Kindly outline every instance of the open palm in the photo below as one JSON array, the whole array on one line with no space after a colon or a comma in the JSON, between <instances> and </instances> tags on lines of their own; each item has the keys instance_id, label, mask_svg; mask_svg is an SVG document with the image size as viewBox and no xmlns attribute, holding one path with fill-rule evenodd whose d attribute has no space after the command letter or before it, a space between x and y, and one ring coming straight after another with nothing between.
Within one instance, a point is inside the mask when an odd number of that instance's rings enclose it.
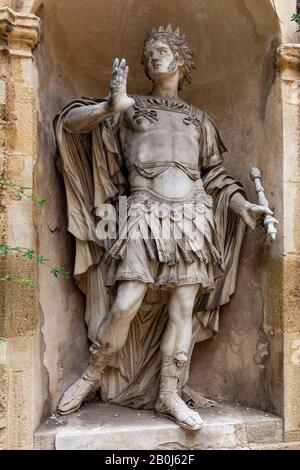
<instances>
[{"instance_id":1,"label":"open palm","mask_svg":"<svg viewBox=\"0 0 300 470\"><path fill-rule=\"evenodd\" d=\"M129 69L126 64L126 60L122 58L121 63L117 57L113 63L112 74L112 79L110 83L110 91L108 101L108 105L113 111L118 113L124 111L135 103L133 98L130 98L127 94L127 80Z\"/></svg>"}]
</instances>

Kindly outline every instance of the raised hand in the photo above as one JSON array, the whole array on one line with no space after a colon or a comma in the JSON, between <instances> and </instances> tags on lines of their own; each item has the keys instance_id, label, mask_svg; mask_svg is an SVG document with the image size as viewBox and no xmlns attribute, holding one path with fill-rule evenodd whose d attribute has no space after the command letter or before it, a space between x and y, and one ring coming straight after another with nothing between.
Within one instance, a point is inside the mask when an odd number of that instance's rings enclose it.
<instances>
[{"instance_id":1,"label":"raised hand","mask_svg":"<svg viewBox=\"0 0 300 470\"><path fill-rule=\"evenodd\" d=\"M108 106L111 111L118 113L124 111L135 103L133 98L130 98L127 94L127 80L129 68L126 64L126 60L122 58L121 63L117 57L113 64L112 75L112 79L110 83L110 91L108 101Z\"/></svg>"}]
</instances>

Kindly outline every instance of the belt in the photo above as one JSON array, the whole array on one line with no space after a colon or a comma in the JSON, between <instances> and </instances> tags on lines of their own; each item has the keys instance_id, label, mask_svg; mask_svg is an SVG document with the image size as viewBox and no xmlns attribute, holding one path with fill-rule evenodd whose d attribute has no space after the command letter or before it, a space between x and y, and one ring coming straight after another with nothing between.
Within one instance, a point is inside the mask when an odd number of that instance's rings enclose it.
<instances>
[{"instance_id":1,"label":"belt","mask_svg":"<svg viewBox=\"0 0 300 470\"><path fill-rule=\"evenodd\" d=\"M201 178L199 167L196 165L191 165L184 162L170 161L162 161L160 162L135 162L129 166L129 171L133 168L137 170L139 174L148 179L152 179L161 174L171 167L175 167L179 169L185 173L189 177L193 180L197 180Z\"/></svg>"}]
</instances>

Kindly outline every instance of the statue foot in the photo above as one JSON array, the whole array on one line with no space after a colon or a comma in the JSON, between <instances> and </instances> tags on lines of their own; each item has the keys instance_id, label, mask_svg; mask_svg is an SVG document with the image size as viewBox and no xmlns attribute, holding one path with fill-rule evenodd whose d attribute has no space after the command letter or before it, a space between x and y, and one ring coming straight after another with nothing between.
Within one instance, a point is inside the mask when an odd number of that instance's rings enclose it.
<instances>
[{"instance_id":1,"label":"statue foot","mask_svg":"<svg viewBox=\"0 0 300 470\"><path fill-rule=\"evenodd\" d=\"M83 377L81 377L64 393L60 401L57 409L57 413L63 416L68 415L74 413L79 410L83 402L92 392L96 392L100 386L100 381L90 381Z\"/></svg>"},{"instance_id":2,"label":"statue foot","mask_svg":"<svg viewBox=\"0 0 300 470\"><path fill-rule=\"evenodd\" d=\"M185 429L195 431L200 429L203 423L202 419L198 413L190 409L179 396L177 393L171 394L173 395L160 396L157 401L155 407L157 414L168 418L176 422L176 424Z\"/></svg>"}]
</instances>

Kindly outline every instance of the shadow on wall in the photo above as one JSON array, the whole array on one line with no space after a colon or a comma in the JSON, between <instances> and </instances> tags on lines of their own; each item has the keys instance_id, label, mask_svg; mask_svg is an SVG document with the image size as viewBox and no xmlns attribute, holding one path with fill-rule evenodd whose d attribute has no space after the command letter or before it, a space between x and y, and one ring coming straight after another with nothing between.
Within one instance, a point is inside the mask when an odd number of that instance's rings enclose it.
<instances>
[{"instance_id":1,"label":"shadow on wall","mask_svg":"<svg viewBox=\"0 0 300 470\"><path fill-rule=\"evenodd\" d=\"M103 96L107 94L113 58L125 56L130 66L129 93L144 93L149 91L149 83L144 75L140 60L143 41L147 32L154 25L178 25L187 36L194 52L197 69L194 73L192 86L185 85L182 97L213 115L230 151L227 155L226 165L231 174L243 182L250 200L255 200L254 192L247 176L251 166L258 165L264 172L264 184L279 219L281 212L281 125L278 98L276 94L274 60L280 37L278 21L269 0L218 0L125 0L45 0L40 12L42 19L42 40L36 51L39 76L40 122L40 139L39 160L36 167L36 182L42 194L51 194L50 203L39 222L39 240L41 252L46 248L52 252L58 264L67 265L72 271L73 255L72 241L66 231L65 202L62 183L54 167L53 158L55 145L52 130L52 119L67 101L78 96ZM275 335L271 344L267 333L268 323L268 259L277 257L281 251L280 243L271 248L253 234L247 233L243 249L237 292L230 305L223 309L221 332L213 341L197 346L192 363L191 384L212 398L244 403L249 406L267 409L279 408L276 397L268 392L278 377L273 374L272 360L281 348L281 339ZM41 304L44 320L42 327L44 346L45 392L48 396L47 412L53 410L63 390L85 366L87 359L87 346L83 321L84 301L72 283L49 286L46 282L41 288ZM268 355L258 355L263 343Z\"/></svg>"}]
</instances>

